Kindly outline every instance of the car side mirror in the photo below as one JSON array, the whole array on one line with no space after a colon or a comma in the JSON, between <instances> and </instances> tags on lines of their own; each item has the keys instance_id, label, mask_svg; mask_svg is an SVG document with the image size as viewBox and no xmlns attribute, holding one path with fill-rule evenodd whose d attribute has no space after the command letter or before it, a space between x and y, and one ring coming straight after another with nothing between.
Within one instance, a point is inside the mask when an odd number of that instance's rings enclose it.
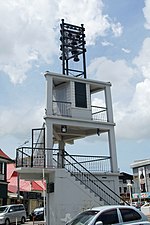
<instances>
[{"instance_id":1,"label":"car side mirror","mask_svg":"<svg viewBox=\"0 0 150 225\"><path fill-rule=\"evenodd\" d=\"M94 224L97 225L103 225L103 222L102 221L98 221Z\"/></svg>"}]
</instances>

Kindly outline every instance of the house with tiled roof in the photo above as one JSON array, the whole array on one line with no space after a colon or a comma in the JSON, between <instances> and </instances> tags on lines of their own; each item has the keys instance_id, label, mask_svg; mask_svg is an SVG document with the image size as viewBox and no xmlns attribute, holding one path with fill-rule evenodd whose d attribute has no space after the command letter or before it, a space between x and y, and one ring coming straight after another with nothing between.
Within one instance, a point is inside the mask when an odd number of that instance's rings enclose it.
<instances>
[{"instance_id":1,"label":"house with tiled roof","mask_svg":"<svg viewBox=\"0 0 150 225\"><path fill-rule=\"evenodd\" d=\"M7 177L7 163L14 161L9 157L0 149L0 205L8 204L7 203L7 192L8 188Z\"/></svg>"},{"instance_id":2,"label":"house with tiled roof","mask_svg":"<svg viewBox=\"0 0 150 225\"><path fill-rule=\"evenodd\" d=\"M46 188L46 184L45 181L41 180L25 180L20 177L18 177L18 172L16 171L16 167L15 163L11 163L7 164L7 172L8 192L8 199L7 203L9 204L13 204L19 202L23 203L26 209L27 213L31 213L31 212L34 208L38 207L43 204L43 198L44 192Z\"/></svg>"}]
</instances>

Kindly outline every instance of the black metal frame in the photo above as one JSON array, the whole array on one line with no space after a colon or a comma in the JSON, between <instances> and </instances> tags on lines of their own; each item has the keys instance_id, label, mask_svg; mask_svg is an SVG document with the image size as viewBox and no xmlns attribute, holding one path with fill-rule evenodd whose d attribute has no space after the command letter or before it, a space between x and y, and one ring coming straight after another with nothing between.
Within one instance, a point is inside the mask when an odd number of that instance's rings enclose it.
<instances>
[{"instance_id":1,"label":"black metal frame","mask_svg":"<svg viewBox=\"0 0 150 225\"><path fill-rule=\"evenodd\" d=\"M61 42L60 49L62 52L60 58L62 61L62 73L65 75L69 75L72 73L74 77L83 76L85 79L86 77L86 66L85 51L86 53L85 44L85 35L84 33L85 29L82 23L80 28L80 26L78 26L69 24L64 22L64 19L62 19L62 24L60 24L61 29L60 31L61 35L60 40ZM82 55L83 64L81 70L78 70L70 68L69 61L69 60L73 59L76 62L80 61L79 56Z\"/></svg>"},{"instance_id":2,"label":"black metal frame","mask_svg":"<svg viewBox=\"0 0 150 225\"><path fill-rule=\"evenodd\" d=\"M96 157L91 160L86 159L86 160L82 159L82 157L88 157L85 155L72 155L68 154L65 150L63 155L61 155L63 158L63 165L60 165L58 159L58 155L62 149L44 149L43 153L44 155L43 160L44 158L43 164L38 164L34 163L32 156L32 148L26 147L22 147L17 149L16 150L16 167L28 167L45 168L45 156L46 152L44 151L51 151L55 152L53 155L53 159L57 167L52 167L53 169L56 168L64 168L74 177L88 188L97 196L103 201L107 204L112 204L113 201L115 205L116 204L120 204L121 202L127 204L128 206L128 203L122 198L117 194L108 186L95 175L94 174L90 168L90 170L86 167L86 163L91 162L93 166L96 162L100 162L106 160L110 160L110 156L88 156L89 157ZM43 149L38 148L35 148L35 153ZM103 171L95 170L93 171L97 172L101 172ZM80 161L76 158L81 157ZM27 160L25 159L29 159L28 163L26 164ZM106 174L108 173L105 170Z\"/></svg>"},{"instance_id":3,"label":"black metal frame","mask_svg":"<svg viewBox=\"0 0 150 225\"><path fill-rule=\"evenodd\" d=\"M33 158L34 152L37 147L37 146L41 145L41 149L44 149L45 152L45 129L44 127L42 128L38 128L32 129L32 150L31 163L31 167L33 167ZM39 132L38 139L37 141L37 139L35 140L34 134L37 132ZM42 135L42 142L39 142L39 140ZM45 164L45 159L44 162Z\"/></svg>"}]
</instances>

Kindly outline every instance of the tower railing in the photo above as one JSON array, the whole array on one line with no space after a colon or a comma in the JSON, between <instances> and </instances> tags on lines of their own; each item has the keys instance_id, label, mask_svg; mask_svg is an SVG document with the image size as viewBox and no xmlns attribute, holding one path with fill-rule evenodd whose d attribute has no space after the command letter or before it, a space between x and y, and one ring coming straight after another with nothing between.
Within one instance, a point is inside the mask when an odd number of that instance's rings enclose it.
<instances>
[{"instance_id":1,"label":"tower railing","mask_svg":"<svg viewBox=\"0 0 150 225\"><path fill-rule=\"evenodd\" d=\"M53 101L53 115L60 116L68 117L72 117L71 112L72 105L71 102L59 101ZM91 106L91 120L99 120L105 122L107 122L107 108L105 107L95 106Z\"/></svg>"},{"instance_id":2,"label":"tower railing","mask_svg":"<svg viewBox=\"0 0 150 225\"><path fill-rule=\"evenodd\" d=\"M73 176L98 197L99 197L100 201L103 201L105 205L106 204L119 204L122 202L127 203L108 186L103 182L100 179L98 175L105 172L105 174L110 173L110 157L106 156L95 156L75 155L71 155L66 152L66 151L58 149L47 149L35 148L33 149L29 147L21 147L16 150L16 167L22 167L49 168L59 168L63 165L63 169L64 168ZM47 155L51 151L53 151L53 165L47 165L46 160ZM61 163L63 159L63 164L59 164ZM60 160L61 157L61 161L58 160ZM104 169L105 167L106 171Z\"/></svg>"},{"instance_id":3,"label":"tower railing","mask_svg":"<svg viewBox=\"0 0 150 225\"><path fill-rule=\"evenodd\" d=\"M68 117L71 117L71 102L59 101L53 101L53 115Z\"/></svg>"},{"instance_id":4,"label":"tower railing","mask_svg":"<svg viewBox=\"0 0 150 225\"><path fill-rule=\"evenodd\" d=\"M33 147L35 148L27 147L23 147L16 149L16 167L27 167L46 168L51 168L51 167L55 168L60 167L60 165L59 160L61 156L59 152L60 152L60 149L50 149L44 148L46 149L41 148L37 147L39 148ZM85 155L84 155L72 155L72 156L75 160L74 164L80 163L90 171L93 172L109 172L111 171L110 166L110 157L108 156ZM53 165L49 165L45 162L47 161L46 159L47 155L52 151L53 151ZM70 157L69 154L65 154L66 162L68 157ZM68 163L63 166L66 167L68 166Z\"/></svg>"},{"instance_id":5,"label":"tower railing","mask_svg":"<svg viewBox=\"0 0 150 225\"><path fill-rule=\"evenodd\" d=\"M106 122L107 122L107 108L105 107L95 106L91 106L92 112L92 119L95 120L100 120Z\"/></svg>"},{"instance_id":6,"label":"tower railing","mask_svg":"<svg viewBox=\"0 0 150 225\"><path fill-rule=\"evenodd\" d=\"M127 202L111 189L112 188L108 186L103 182L101 180L98 176L90 171L84 166L80 163L71 155L70 155L65 151L64 157L64 161L65 169L67 169L68 172L84 185L92 192L96 195L95 196L99 197L100 201L103 201L105 205L119 204L124 203L124 204L128 204Z\"/></svg>"}]
</instances>

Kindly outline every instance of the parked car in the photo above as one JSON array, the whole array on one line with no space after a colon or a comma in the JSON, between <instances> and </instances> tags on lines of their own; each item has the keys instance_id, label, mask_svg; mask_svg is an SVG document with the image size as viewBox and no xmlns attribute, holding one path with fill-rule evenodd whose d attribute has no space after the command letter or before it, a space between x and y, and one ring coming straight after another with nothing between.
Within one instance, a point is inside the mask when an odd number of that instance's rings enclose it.
<instances>
[{"instance_id":1,"label":"parked car","mask_svg":"<svg viewBox=\"0 0 150 225\"><path fill-rule=\"evenodd\" d=\"M44 221L44 207L40 207L36 208L33 210L29 216L30 221L34 221L32 220L37 221Z\"/></svg>"},{"instance_id":2,"label":"parked car","mask_svg":"<svg viewBox=\"0 0 150 225\"><path fill-rule=\"evenodd\" d=\"M148 216L149 215L150 217L150 203L148 202L146 203L145 204L141 206L141 210L144 214Z\"/></svg>"},{"instance_id":3,"label":"parked car","mask_svg":"<svg viewBox=\"0 0 150 225\"><path fill-rule=\"evenodd\" d=\"M24 206L25 205L19 204L13 204L15 205L10 205L0 206L0 224L10 225L8 224L12 223L21 222L23 224L25 223L26 219L26 212Z\"/></svg>"},{"instance_id":4,"label":"parked car","mask_svg":"<svg viewBox=\"0 0 150 225\"><path fill-rule=\"evenodd\" d=\"M132 202L132 204L131 205L139 209L140 209L141 205L141 203L139 202Z\"/></svg>"},{"instance_id":5,"label":"parked car","mask_svg":"<svg viewBox=\"0 0 150 225\"><path fill-rule=\"evenodd\" d=\"M134 224L139 225L150 225L150 223L148 220L147 216L146 216L139 210L132 206L114 205L110 205L112 206L102 206L90 209L83 212L79 214L69 222L65 225L101 225L99 224L108 225L112 224L123 225L123 224L130 225Z\"/></svg>"}]
</instances>

